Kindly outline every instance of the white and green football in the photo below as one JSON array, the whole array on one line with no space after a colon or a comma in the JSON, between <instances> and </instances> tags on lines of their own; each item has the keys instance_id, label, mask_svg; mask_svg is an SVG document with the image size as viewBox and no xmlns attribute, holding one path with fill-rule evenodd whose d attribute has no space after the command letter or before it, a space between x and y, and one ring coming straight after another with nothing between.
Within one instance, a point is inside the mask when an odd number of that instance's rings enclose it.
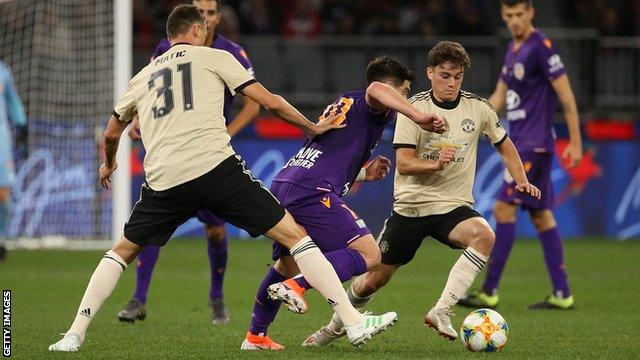
<instances>
[{"instance_id":1,"label":"white and green football","mask_svg":"<svg viewBox=\"0 0 640 360\"><path fill-rule=\"evenodd\" d=\"M502 350L507 342L509 331L508 325L502 316L496 311L489 309L479 309L470 313L464 320L460 329L460 338L464 346L469 350L473 352L494 352Z\"/></svg>"}]
</instances>

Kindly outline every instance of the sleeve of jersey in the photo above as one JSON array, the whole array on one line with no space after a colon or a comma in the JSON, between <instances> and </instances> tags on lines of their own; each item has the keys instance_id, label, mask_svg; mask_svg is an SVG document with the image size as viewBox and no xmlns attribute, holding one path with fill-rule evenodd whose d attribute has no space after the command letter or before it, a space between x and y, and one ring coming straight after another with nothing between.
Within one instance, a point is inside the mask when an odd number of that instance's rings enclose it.
<instances>
[{"instance_id":1,"label":"sleeve of jersey","mask_svg":"<svg viewBox=\"0 0 640 360\"><path fill-rule=\"evenodd\" d=\"M486 114L485 118L484 125L482 132L489 140L494 146L498 146L504 142L508 138L507 134L505 130L502 126L496 113L487 105L486 108Z\"/></svg>"},{"instance_id":2,"label":"sleeve of jersey","mask_svg":"<svg viewBox=\"0 0 640 360\"><path fill-rule=\"evenodd\" d=\"M225 51L219 51L215 61L216 62L214 71L219 75L230 90L233 96L235 94L256 81L252 75L242 65L233 55Z\"/></svg>"},{"instance_id":3,"label":"sleeve of jersey","mask_svg":"<svg viewBox=\"0 0 640 360\"><path fill-rule=\"evenodd\" d=\"M399 113L397 117L396 125L394 134L393 145L394 149L403 148L410 148L414 149L417 148L419 141L420 128L411 120L403 114Z\"/></svg>"},{"instance_id":4,"label":"sleeve of jersey","mask_svg":"<svg viewBox=\"0 0 640 360\"><path fill-rule=\"evenodd\" d=\"M254 71L252 65L252 64L246 52L243 48L239 47L238 49L238 53L234 54L236 58L242 65L251 75L255 77Z\"/></svg>"},{"instance_id":5,"label":"sleeve of jersey","mask_svg":"<svg viewBox=\"0 0 640 360\"><path fill-rule=\"evenodd\" d=\"M121 121L127 123L132 121L133 117L136 113L135 102L135 98L134 94L135 92L134 79L132 79L129 84L128 89L118 102L114 108L113 115Z\"/></svg>"},{"instance_id":6,"label":"sleeve of jersey","mask_svg":"<svg viewBox=\"0 0 640 360\"><path fill-rule=\"evenodd\" d=\"M537 53L539 62L545 75L549 80L553 80L564 74L565 74L565 70L564 65L560 56L557 50L550 39L546 38L537 46Z\"/></svg>"}]
</instances>

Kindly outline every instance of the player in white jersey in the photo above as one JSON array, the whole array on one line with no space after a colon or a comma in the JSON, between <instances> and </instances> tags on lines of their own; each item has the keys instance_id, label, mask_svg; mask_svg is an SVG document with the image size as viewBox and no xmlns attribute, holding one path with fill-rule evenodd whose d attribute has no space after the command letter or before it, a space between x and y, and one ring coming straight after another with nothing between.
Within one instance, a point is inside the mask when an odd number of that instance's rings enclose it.
<instances>
[{"instance_id":1,"label":"player in white jersey","mask_svg":"<svg viewBox=\"0 0 640 360\"><path fill-rule=\"evenodd\" d=\"M540 198L540 191L528 181L521 161L516 149L499 122L496 114L486 100L460 89L465 71L471 66L469 56L460 44L446 41L437 44L428 54L427 74L433 89L415 95L410 101L421 113L434 112L446 120L447 130L441 135L424 131L403 115L398 115L394 139L397 165L394 182L394 203L392 215L388 218L378 239L382 257L381 264L353 281L348 291L350 299L356 308L363 308L377 291L390 280L398 268L411 261L424 238L429 236L455 249L465 249L453 266L441 296L425 317L425 324L433 328L442 336L451 340L458 337L450 322L451 309L465 293L485 264L493 246L495 236L487 221L472 208L473 201L472 190L475 174L478 142L481 135L486 136L501 154L504 164L516 181L515 190ZM344 333L339 319L335 316L329 324L307 338L303 346L323 346Z\"/></svg>"},{"instance_id":2,"label":"player in white jersey","mask_svg":"<svg viewBox=\"0 0 640 360\"><path fill-rule=\"evenodd\" d=\"M124 227L124 234L100 261L89 282L72 325L61 340L49 346L49 351L77 351L83 342L90 322L115 287L122 273L146 244L164 245L178 226L191 217L197 210L205 209L256 236L264 234L287 247L305 277L327 300L344 323L350 343L360 345L397 318L393 311L380 316L362 315L351 305L335 271L305 231L245 167L230 145L223 114L223 99L225 87L249 97L281 118L299 127L312 137L344 126L332 123L335 117L312 123L282 98L269 92L228 52L202 46L206 37L205 19L194 5L179 5L169 15L166 27L172 48L149 64L131 80L127 91L116 106L105 131L105 162L99 170L102 187L109 187L111 174L117 169L116 154L119 140L135 113L139 114L142 142L147 151L144 162L146 181L141 188L141 195Z\"/></svg>"}]
</instances>

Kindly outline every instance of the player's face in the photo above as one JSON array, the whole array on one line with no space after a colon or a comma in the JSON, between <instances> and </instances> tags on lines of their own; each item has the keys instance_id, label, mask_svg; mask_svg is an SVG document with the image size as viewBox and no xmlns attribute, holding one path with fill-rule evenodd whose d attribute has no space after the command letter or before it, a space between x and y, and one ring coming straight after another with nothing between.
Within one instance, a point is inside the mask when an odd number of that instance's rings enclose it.
<instances>
[{"instance_id":1,"label":"player's face","mask_svg":"<svg viewBox=\"0 0 640 360\"><path fill-rule=\"evenodd\" d=\"M192 4L197 7L200 12L201 12L205 19L209 35L212 35L219 22L221 17L218 8L218 1L197 0L193 0Z\"/></svg>"},{"instance_id":2,"label":"player's face","mask_svg":"<svg viewBox=\"0 0 640 360\"><path fill-rule=\"evenodd\" d=\"M457 66L453 66L450 62L446 62L433 68L431 67L427 67L427 77L431 80L433 91L435 96L442 101L454 101L457 97L460 90L464 74L464 68Z\"/></svg>"},{"instance_id":3,"label":"player's face","mask_svg":"<svg viewBox=\"0 0 640 360\"><path fill-rule=\"evenodd\" d=\"M526 33L532 26L532 20L534 16L534 9L522 3L511 7L508 7L504 5L501 8L501 15L511 34L516 39L522 39Z\"/></svg>"}]
</instances>

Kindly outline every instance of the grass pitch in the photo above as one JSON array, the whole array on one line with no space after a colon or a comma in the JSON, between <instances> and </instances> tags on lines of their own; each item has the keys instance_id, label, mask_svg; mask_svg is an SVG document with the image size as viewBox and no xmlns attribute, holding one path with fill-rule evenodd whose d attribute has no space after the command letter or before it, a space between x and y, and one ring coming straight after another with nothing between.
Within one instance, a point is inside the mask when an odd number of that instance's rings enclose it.
<instances>
[{"instance_id":1,"label":"grass pitch","mask_svg":"<svg viewBox=\"0 0 640 360\"><path fill-rule=\"evenodd\" d=\"M399 323L360 349L352 347L344 339L326 348L308 349L300 346L305 337L327 322L331 311L316 292L309 292L310 313L298 316L282 309L269 333L272 338L286 346L285 352L242 353L239 348L249 323L252 305L256 289L270 263L270 244L266 241L231 241L224 296L232 320L228 326L215 326L210 323L207 303L209 280L205 240L170 241L161 254L149 292L147 320L133 324L119 323L115 314L133 293L135 270L132 266L124 274L117 288L95 318L88 332L86 342L78 354L48 353L47 348L70 325L89 277L102 255L103 251L12 251L7 262L0 264L0 287L12 290L12 307L13 357L17 359L114 359L118 358L157 359L191 358L196 359L267 359L276 358L299 359L408 359L425 358L444 359L463 358L540 359L590 359L637 358L640 353L640 342L637 335L640 322L640 268L638 261L640 241L620 242L592 239L566 241L568 273L577 308L571 311L532 311L525 309L528 304L540 300L551 291L538 241L518 241L507 267L501 288L501 303L498 309L510 325L510 338L504 351L496 354L473 354L464 349L459 341L445 341L423 325L423 316L440 294L451 266L460 254L434 241L426 240L413 262L399 271L391 283L377 294L369 308L375 312L393 310L399 312ZM458 326L469 309L457 308L453 326Z\"/></svg>"}]
</instances>

